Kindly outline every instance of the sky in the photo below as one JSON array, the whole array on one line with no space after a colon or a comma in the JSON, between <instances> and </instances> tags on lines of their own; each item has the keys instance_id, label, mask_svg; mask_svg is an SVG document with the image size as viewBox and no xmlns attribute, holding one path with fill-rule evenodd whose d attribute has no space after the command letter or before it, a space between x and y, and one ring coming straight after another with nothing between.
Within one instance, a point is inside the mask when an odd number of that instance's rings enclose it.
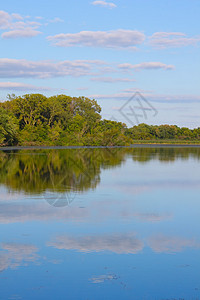
<instances>
[{"instance_id":1,"label":"sky","mask_svg":"<svg viewBox=\"0 0 200 300\"><path fill-rule=\"evenodd\" d=\"M154 124L174 124L191 128L200 127L200 86L199 82L200 58L200 28L199 24L200 4L199 0L112 0L105 1L81 0L67 1L62 0L52 1L40 1L10 0L1 2L0 11L0 100L5 102L8 94L22 95L32 93L41 93L47 96L62 94L73 96L83 96L95 99L102 108L102 118L125 122L128 127L141 123Z\"/></svg>"}]
</instances>

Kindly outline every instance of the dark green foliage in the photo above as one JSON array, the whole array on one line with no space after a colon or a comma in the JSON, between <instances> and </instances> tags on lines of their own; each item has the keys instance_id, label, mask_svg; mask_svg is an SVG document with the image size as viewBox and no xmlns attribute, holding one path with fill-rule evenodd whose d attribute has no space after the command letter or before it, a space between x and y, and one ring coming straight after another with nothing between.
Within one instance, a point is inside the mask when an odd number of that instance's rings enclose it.
<instances>
[{"instance_id":1,"label":"dark green foliage","mask_svg":"<svg viewBox=\"0 0 200 300\"><path fill-rule=\"evenodd\" d=\"M140 124L137 126L135 126L131 128L127 129L126 134L134 140L149 140L153 141L162 140L168 141L179 140L195 140L200 141L200 128L194 129L184 128L186 127L180 128L175 125L154 125Z\"/></svg>"},{"instance_id":2,"label":"dark green foliage","mask_svg":"<svg viewBox=\"0 0 200 300\"><path fill-rule=\"evenodd\" d=\"M1 107L0 108L0 145L13 145L17 143L18 139L18 121L12 113L8 111Z\"/></svg>"},{"instance_id":3,"label":"dark green foliage","mask_svg":"<svg viewBox=\"0 0 200 300\"><path fill-rule=\"evenodd\" d=\"M41 94L27 94L22 96L8 95L8 101L0 103L0 145L56 145L69 146L67 145L88 146L92 145L99 146L123 146L132 144L135 141L163 141L167 140L172 141L176 140L191 141L200 141L200 128L191 130L185 127L181 128L174 125L154 125L140 124L131 128L127 128L126 124L119 122L107 120L101 120L101 108L96 101L85 97L73 97L62 95L47 97Z\"/></svg>"}]
</instances>

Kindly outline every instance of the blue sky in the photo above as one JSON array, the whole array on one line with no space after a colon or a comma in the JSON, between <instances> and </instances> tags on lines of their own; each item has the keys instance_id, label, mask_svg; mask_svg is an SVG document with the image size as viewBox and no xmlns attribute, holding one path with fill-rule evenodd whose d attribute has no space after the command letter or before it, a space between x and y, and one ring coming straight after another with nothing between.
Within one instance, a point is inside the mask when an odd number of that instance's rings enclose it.
<instances>
[{"instance_id":1,"label":"blue sky","mask_svg":"<svg viewBox=\"0 0 200 300\"><path fill-rule=\"evenodd\" d=\"M128 127L133 125L123 116L130 113L130 105L135 106L135 113L140 116L138 122L143 122L150 124L175 124L192 128L200 126L200 89L199 78L200 28L199 24L200 4L198 0L183 1L177 0L160 1L156 0L124 1L120 0L94 1L77 0L72 2L60 0L54 1L37 1L31 2L10 0L1 4L0 11L0 41L1 45L0 68L0 97L2 101L6 99L6 95L13 93L17 95L29 93L42 93L48 96L56 94L65 94L73 96L85 96L96 99L102 108L102 114L104 118L127 122ZM145 104L149 109L146 116L137 112L138 102L126 102L138 91L146 100ZM124 106L126 110L122 116L119 109ZM157 114L151 112L150 107L155 107ZM132 114L132 124L137 122Z\"/></svg>"}]
</instances>

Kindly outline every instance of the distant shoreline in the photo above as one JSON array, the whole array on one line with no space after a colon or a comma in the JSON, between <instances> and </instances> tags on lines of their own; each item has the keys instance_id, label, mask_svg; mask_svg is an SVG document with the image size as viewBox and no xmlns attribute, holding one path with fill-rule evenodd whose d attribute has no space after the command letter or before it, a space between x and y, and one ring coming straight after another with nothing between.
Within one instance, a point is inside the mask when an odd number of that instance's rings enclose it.
<instances>
[{"instance_id":1,"label":"distant shoreline","mask_svg":"<svg viewBox=\"0 0 200 300\"><path fill-rule=\"evenodd\" d=\"M149 143L151 144L146 143L144 144L140 143L142 144L133 144L129 146L14 146L4 147L0 147L0 151L19 150L37 150L41 149L46 150L55 150L74 149L103 149L110 148L108 149L117 148L200 148L200 144L160 144L154 143L156 144Z\"/></svg>"}]
</instances>

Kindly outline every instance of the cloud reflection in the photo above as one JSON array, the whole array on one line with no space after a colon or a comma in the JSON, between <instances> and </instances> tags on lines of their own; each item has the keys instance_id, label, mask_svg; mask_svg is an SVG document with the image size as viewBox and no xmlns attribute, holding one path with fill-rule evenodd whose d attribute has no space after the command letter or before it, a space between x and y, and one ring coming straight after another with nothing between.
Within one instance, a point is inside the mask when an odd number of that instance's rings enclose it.
<instances>
[{"instance_id":1,"label":"cloud reflection","mask_svg":"<svg viewBox=\"0 0 200 300\"><path fill-rule=\"evenodd\" d=\"M102 275L95 277L90 278L89 280L93 283L104 283L106 281L110 281L119 279L119 277L117 275L113 274L109 274L107 275Z\"/></svg>"},{"instance_id":2,"label":"cloud reflection","mask_svg":"<svg viewBox=\"0 0 200 300\"><path fill-rule=\"evenodd\" d=\"M167 214L163 214L163 215L156 213L135 213L134 216L140 220L146 222L159 222L167 220L173 217L171 216L173 215Z\"/></svg>"},{"instance_id":3,"label":"cloud reflection","mask_svg":"<svg viewBox=\"0 0 200 300\"><path fill-rule=\"evenodd\" d=\"M135 254L143 249L143 242L138 239L135 235L131 234L127 235L128 234L114 234L116 235L94 236L77 237L67 236L58 236L55 240L48 243L47 245L53 247L57 249L74 250L81 252L93 252L110 251L119 254Z\"/></svg>"},{"instance_id":4,"label":"cloud reflection","mask_svg":"<svg viewBox=\"0 0 200 300\"><path fill-rule=\"evenodd\" d=\"M13 269L19 266L24 266L31 262L33 262L37 260L38 259L38 255L37 254L38 248L32 245L27 244L11 243L2 243L1 245L0 260L0 272L1 272L9 268Z\"/></svg>"},{"instance_id":5,"label":"cloud reflection","mask_svg":"<svg viewBox=\"0 0 200 300\"><path fill-rule=\"evenodd\" d=\"M177 237L165 236L161 234L150 238L148 243L154 252L161 253L171 253L180 252L184 250L186 248L198 248L200 247L200 243L194 240L195 239L190 239Z\"/></svg>"},{"instance_id":6,"label":"cloud reflection","mask_svg":"<svg viewBox=\"0 0 200 300\"><path fill-rule=\"evenodd\" d=\"M145 243L142 240L137 238L135 234L126 234L118 234L95 236L90 236L74 237L66 235L58 236L53 240L47 243L47 246L53 247L57 249L71 250L75 250L79 252L86 253L94 252L109 251L113 252L117 254L134 254L138 253L143 250L145 244L146 244L146 247L150 247L155 253L174 253L183 251L186 248L200 248L200 242L193 239L190 239L172 236L159 235L150 237L149 239L147 238Z\"/></svg>"},{"instance_id":7,"label":"cloud reflection","mask_svg":"<svg viewBox=\"0 0 200 300\"><path fill-rule=\"evenodd\" d=\"M28 204L16 204L12 203L12 205L6 204L2 203L4 204L0 204L0 223L2 224L30 222L33 221L49 221L56 220L75 221L86 220L89 216L88 212L78 207L67 207L67 209L60 210L50 206L45 203L44 204L40 203L32 204L26 205Z\"/></svg>"},{"instance_id":8,"label":"cloud reflection","mask_svg":"<svg viewBox=\"0 0 200 300\"><path fill-rule=\"evenodd\" d=\"M160 213L152 211L148 212L136 211L136 208L134 206L135 202L130 199L125 201L124 199L116 201L111 199L107 200L102 199L101 201L93 201L84 203L84 202L77 199L77 206L68 206L63 209L53 207L41 202L38 197L38 203L35 198L35 204L33 201L27 204L27 202L23 201L19 204L14 201L0 202L0 224L6 224L19 222L44 221L48 221L61 220L67 222L71 221L76 222L87 222L85 223L94 222L102 222L103 220L114 219L120 220L126 218L126 220L137 220L140 222L159 222L167 220L171 218L173 214L167 213Z\"/></svg>"}]
</instances>

